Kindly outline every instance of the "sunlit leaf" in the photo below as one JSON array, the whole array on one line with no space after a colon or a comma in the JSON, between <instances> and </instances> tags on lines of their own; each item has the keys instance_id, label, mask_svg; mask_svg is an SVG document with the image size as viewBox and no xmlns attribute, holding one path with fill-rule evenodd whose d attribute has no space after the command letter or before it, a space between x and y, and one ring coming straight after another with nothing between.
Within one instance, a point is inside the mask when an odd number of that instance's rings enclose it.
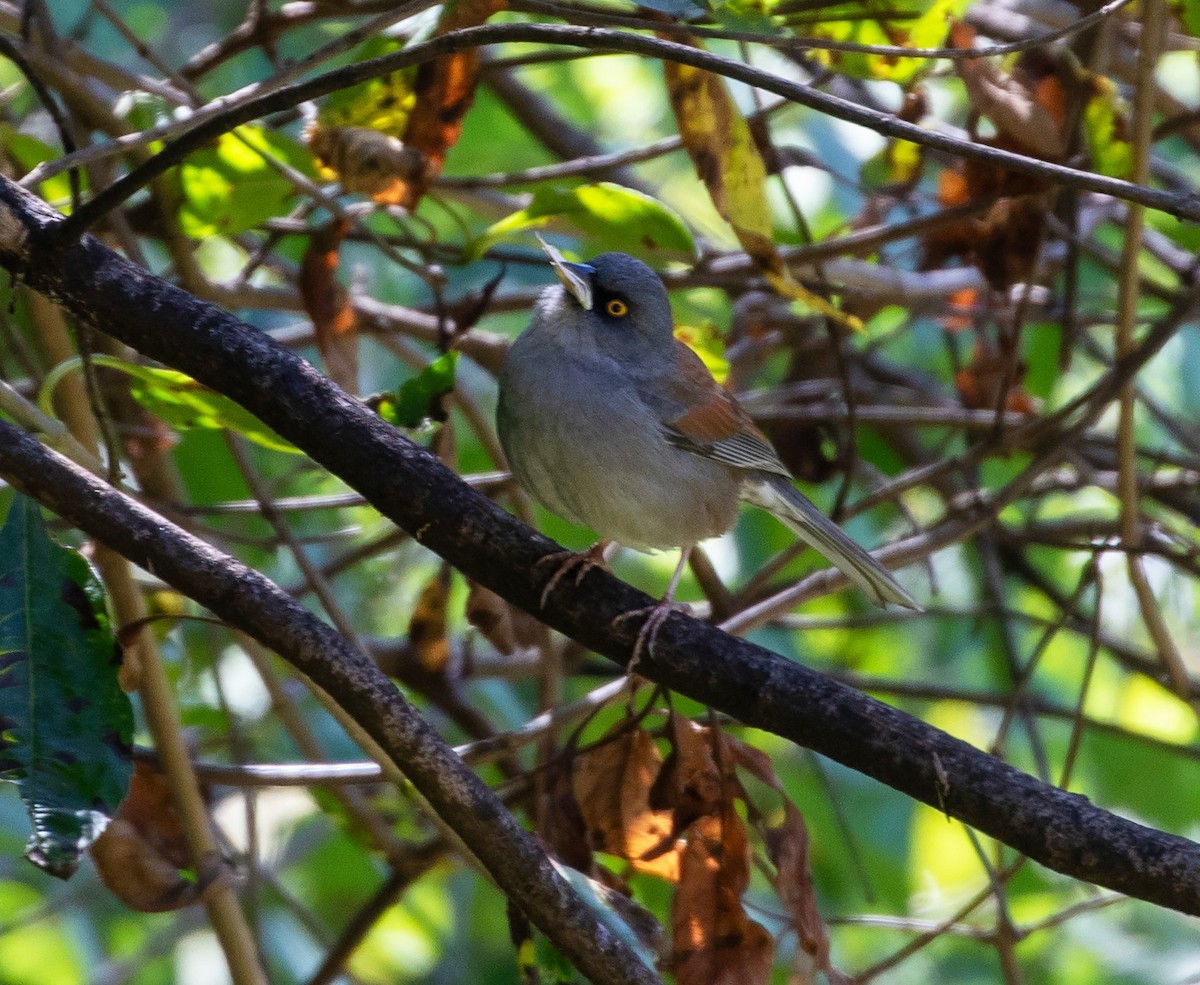
<instances>
[{"instance_id":1,"label":"sunlit leaf","mask_svg":"<svg viewBox=\"0 0 1200 985\"><path fill-rule=\"evenodd\" d=\"M322 103L317 114L317 123L324 128L357 127L366 128L396 137L402 137L416 99L413 89L417 68L412 67L373 78L330 94ZM351 62L358 63L393 53L403 47L398 41L385 35L376 35L358 48Z\"/></svg>"},{"instance_id":2,"label":"sunlit leaf","mask_svg":"<svg viewBox=\"0 0 1200 985\"><path fill-rule=\"evenodd\" d=\"M1084 128L1095 171L1114 177L1125 178L1129 176L1132 165L1132 148L1127 135L1128 109L1115 83L1109 78L1099 75L1091 75L1091 82L1093 93L1085 105L1083 116Z\"/></svg>"},{"instance_id":3,"label":"sunlit leaf","mask_svg":"<svg viewBox=\"0 0 1200 985\"><path fill-rule=\"evenodd\" d=\"M36 503L17 495L0 532L0 779L17 783L34 827L26 852L31 861L52 875L67 879L76 869L80 855L101 834L125 793L131 774L132 709L117 681L119 655L103 605L103 591L82 556L51 541Z\"/></svg>"},{"instance_id":4,"label":"sunlit leaf","mask_svg":"<svg viewBox=\"0 0 1200 985\"><path fill-rule=\"evenodd\" d=\"M701 326L677 325L674 334L698 355L718 382L724 383L729 371L729 363L724 354L724 341L716 327L711 324Z\"/></svg>"},{"instance_id":5,"label":"sunlit leaf","mask_svg":"<svg viewBox=\"0 0 1200 985\"><path fill-rule=\"evenodd\" d=\"M216 145L190 155L179 170L182 199L179 213L181 229L192 238L237 234L256 227L266 220L283 212L295 193L294 185L268 162L268 157L281 161L306 174L312 175L311 157L299 143L284 135L253 126L243 126L218 138Z\"/></svg>"},{"instance_id":6,"label":"sunlit leaf","mask_svg":"<svg viewBox=\"0 0 1200 985\"><path fill-rule=\"evenodd\" d=\"M821 23L797 25L797 32L801 35L866 45L917 48L934 48L943 46L951 19L962 16L969 5L969 0L935 0L914 17L914 9L925 5L918 3L895 3L869 0L865 3L845 4L823 8ZM932 63L924 58L857 52L824 51L813 49L813 58L845 74L860 78L907 83L930 68Z\"/></svg>"},{"instance_id":7,"label":"sunlit leaf","mask_svg":"<svg viewBox=\"0 0 1200 985\"><path fill-rule=\"evenodd\" d=\"M767 266L776 266L772 219L765 186L767 172L748 125L734 103L725 80L716 75L679 63L667 62L664 67L668 93L684 145L709 193L717 212L729 223L742 246L752 257ZM700 47L699 42L688 40L693 46Z\"/></svg>"},{"instance_id":8,"label":"sunlit leaf","mask_svg":"<svg viewBox=\"0 0 1200 985\"><path fill-rule=\"evenodd\" d=\"M298 450L234 401L203 386L185 374L175 370L135 365L105 358L103 366L118 369L133 378L130 393L146 410L180 430L230 430L263 447L278 451L300 454Z\"/></svg>"},{"instance_id":9,"label":"sunlit leaf","mask_svg":"<svg viewBox=\"0 0 1200 985\"><path fill-rule=\"evenodd\" d=\"M695 254L695 243L686 226L675 212L644 193L615 184L606 182L570 188L543 186L535 189L528 207L492 225L472 246L470 254L473 259L481 256L496 243L532 229L543 228L553 220L563 220L593 240L599 250L618 250L649 259L658 258L692 259Z\"/></svg>"}]
</instances>

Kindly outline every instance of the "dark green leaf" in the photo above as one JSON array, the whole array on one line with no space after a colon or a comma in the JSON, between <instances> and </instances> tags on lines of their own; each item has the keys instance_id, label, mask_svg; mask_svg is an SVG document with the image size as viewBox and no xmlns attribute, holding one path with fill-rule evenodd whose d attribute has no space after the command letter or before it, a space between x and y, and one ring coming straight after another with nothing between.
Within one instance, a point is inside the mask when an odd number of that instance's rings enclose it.
<instances>
[{"instance_id":1,"label":"dark green leaf","mask_svg":"<svg viewBox=\"0 0 1200 985\"><path fill-rule=\"evenodd\" d=\"M450 351L434 361L415 377L405 383L395 392L381 395L374 400L373 405L382 418L397 427L408 429L417 428L427 419L444 420L439 403L439 399L453 390L458 356L458 351Z\"/></svg>"},{"instance_id":2,"label":"dark green leaf","mask_svg":"<svg viewBox=\"0 0 1200 985\"><path fill-rule=\"evenodd\" d=\"M25 854L50 874L66 878L77 868L79 856L101 833L126 792L132 772L130 753L133 723L130 702L117 683L118 652L103 604L102 589L82 557L49 539L36 503L17 495L0 534L0 779L17 782L34 828Z\"/></svg>"}]
</instances>

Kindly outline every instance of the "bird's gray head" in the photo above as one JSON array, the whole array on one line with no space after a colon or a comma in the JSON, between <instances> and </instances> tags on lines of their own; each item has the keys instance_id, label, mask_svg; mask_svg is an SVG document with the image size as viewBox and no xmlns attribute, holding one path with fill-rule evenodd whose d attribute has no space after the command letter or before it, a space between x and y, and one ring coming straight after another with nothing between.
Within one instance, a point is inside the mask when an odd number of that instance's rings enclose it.
<instances>
[{"instance_id":1,"label":"bird's gray head","mask_svg":"<svg viewBox=\"0 0 1200 985\"><path fill-rule=\"evenodd\" d=\"M542 322L556 327L561 331L575 331L605 351L637 349L645 347L664 348L673 336L673 319L667 290L658 275L642 261L623 253L612 252L599 255L587 263L569 263L551 257L562 284L547 290L539 301L537 315Z\"/></svg>"}]
</instances>

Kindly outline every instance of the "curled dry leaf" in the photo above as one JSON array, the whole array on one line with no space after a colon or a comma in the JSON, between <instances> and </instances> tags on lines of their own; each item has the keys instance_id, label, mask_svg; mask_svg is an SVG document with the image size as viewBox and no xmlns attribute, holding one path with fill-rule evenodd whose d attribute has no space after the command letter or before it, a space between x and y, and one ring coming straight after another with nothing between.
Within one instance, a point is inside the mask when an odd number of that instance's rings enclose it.
<instances>
[{"instance_id":1,"label":"curled dry leaf","mask_svg":"<svg viewBox=\"0 0 1200 985\"><path fill-rule=\"evenodd\" d=\"M981 340L976 342L972 360L969 365L955 374L955 384L964 405L970 409L995 410L1000 398L1000 388L1007 385L1004 403L1004 410L1016 413L1034 413L1037 408L1034 400L1023 387L1022 383L1027 371L1025 363L1018 358L1015 365L1010 367L1008 358Z\"/></svg>"},{"instance_id":2,"label":"curled dry leaf","mask_svg":"<svg viewBox=\"0 0 1200 985\"><path fill-rule=\"evenodd\" d=\"M200 900L207 889L227 874L224 863L215 855L203 861L194 876L184 874L193 865L190 852L163 776L144 763L137 762L129 791L112 821L90 850L101 882L126 905L139 912L165 912L181 909Z\"/></svg>"},{"instance_id":3,"label":"curled dry leaf","mask_svg":"<svg viewBox=\"0 0 1200 985\"><path fill-rule=\"evenodd\" d=\"M466 114L474 100L481 56L478 49L468 49L423 63L418 70L414 91L416 104L408 120L404 138L404 146L423 155L424 166L418 177L407 184L398 203L409 210L414 209L430 183L441 171L448 151L458 141ZM439 36L482 24L495 13L507 8L507 0L459 0L454 4L448 4L435 32Z\"/></svg>"},{"instance_id":4,"label":"curled dry leaf","mask_svg":"<svg viewBox=\"0 0 1200 985\"><path fill-rule=\"evenodd\" d=\"M724 794L721 774L709 744L709 730L700 727L684 716L672 711L669 717L667 731L672 747L651 792L651 806L657 809L670 808L673 812L673 834L682 835L698 817L715 813L719 808Z\"/></svg>"},{"instance_id":5,"label":"curled dry leaf","mask_svg":"<svg viewBox=\"0 0 1200 985\"><path fill-rule=\"evenodd\" d=\"M722 754L779 794L782 817L780 823L772 823L775 812L769 818L759 812L747 798L748 813L761 833L770 859L777 870L772 881L778 897L790 916L797 936L798 948L795 982L815 981L815 971L824 971L832 982L836 974L830 966L828 932L818 909L809 861L807 828L802 813L789 799L766 754L728 735L722 735Z\"/></svg>"},{"instance_id":6,"label":"curled dry leaf","mask_svg":"<svg viewBox=\"0 0 1200 985\"><path fill-rule=\"evenodd\" d=\"M303 259L299 279L299 290L303 304L313 324L316 341L331 379L352 395L358 393L358 363L357 320L347 290L336 278L340 262L339 249L349 229L349 221L342 219L335 219L313 232Z\"/></svg>"},{"instance_id":7,"label":"curled dry leaf","mask_svg":"<svg viewBox=\"0 0 1200 985\"><path fill-rule=\"evenodd\" d=\"M818 910L809 862L807 827L801 813L791 802L784 800L784 820L779 825L764 829L763 834L769 856L776 869L774 889L788 913L797 936L798 956L797 971L829 970L829 944L827 928Z\"/></svg>"},{"instance_id":8,"label":"curled dry leaf","mask_svg":"<svg viewBox=\"0 0 1200 985\"><path fill-rule=\"evenodd\" d=\"M755 985L769 981L775 942L765 928L747 917L740 898L748 885L750 856L746 828L729 800L719 814L702 817L692 825L680 865L680 876L672 910L673 954L671 963L678 985Z\"/></svg>"},{"instance_id":9,"label":"curled dry leaf","mask_svg":"<svg viewBox=\"0 0 1200 985\"><path fill-rule=\"evenodd\" d=\"M478 631L503 655L509 656L521 649L536 645L544 633L541 623L523 611L515 607L490 590L475 582L470 582L466 611L467 621Z\"/></svg>"},{"instance_id":10,"label":"curled dry leaf","mask_svg":"<svg viewBox=\"0 0 1200 985\"><path fill-rule=\"evenodd\" d=\"M1037 156L1051 160L1060 159L1066 152L1066 135L1063 129L1065 118L1065 94L1056 77L1045 69L1046 62L1021 61L1013 74L1003 72L989 59L960 59L956 64L974 109L991 120L998 134ZM950 42L954 47L969 48L974 42L974 30L959 22L950 31Z\"/></svg>"},{"instance_id":11,"label":"curled dry leaf","mask_svg":"<svg viewBox=\"0 0 1200 985\"><path fill-rule=\"evenodd\" d=\"M338 178L346 191L366 194L378 203L386 205L405 205L410 197L412 187L427 185L429 163L425 154L415 147L408 146L395 137L372 128L359 126L338 126L315 124L305 133L309 148L328 178Z\"/></svg>"},{"instance_id":12,"label":"curled dry leaf","mask_svg":"<svg viewBox=\"0 0 1200 985\"><path fill-rule=\"evenodd\" d=\"M577 757L573 785L576 798L594 848L627 860L635 869L675 882L678 878L680 845L674 839L673 811L651 808L650 792L662 766L662 758L651 735L643 729L634 729L604 742Z\"/></svg>"}]
</instances>

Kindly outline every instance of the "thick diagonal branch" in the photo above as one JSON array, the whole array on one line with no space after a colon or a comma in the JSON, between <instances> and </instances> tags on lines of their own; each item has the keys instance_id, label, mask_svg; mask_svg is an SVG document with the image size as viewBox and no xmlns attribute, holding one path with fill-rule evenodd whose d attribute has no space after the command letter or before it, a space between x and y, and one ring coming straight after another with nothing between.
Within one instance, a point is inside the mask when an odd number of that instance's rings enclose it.
<instances>
[{"instance_id":1,"label":"thick diagonal branch","mask_svg":"<svg viewBox=\"0 0 1200 985\"><path fill-rule=\"evenodd\" d=\"M444 466L264 334L134 266L88 237L64 249L53 231L62 218L9 182L0 182L0 263L61 303L78 317L235 399L358 490L381 512L474 579L528 611L535 611L543 584L534 562L557 548L466 486ZM663 684L753 725L792 739L970 824L1055 870L1181 911L1200 914L1200 845L1115 816L1084 798L1053 788L955 738L844 685L692 619L675 615L664 625L644 671ZM312 633L291 624L268 625L264 606L229 617L238 599L192 586L193 597L273 646L347 703L389 743L427 728L397 719L397 692L374 677L327 665ZM119 518L57 492L28 446L8 428L0 438L0 470L98 538L124 544L136 561L167 577L165 547L150 529L127 533ZM615 616L650 600L607 574L592 573L581 590L558 592L559 605L543 618L590 648L616 660L628 660L636 626L619 633L610 626ZM203 545L192 560L178 556L169 564L173 577L183 579L193 566L212 567L212 549ZM427 795L431 801L457 803L458 790ZM456 775L441 781L453 788Z\"/></svg>"}]
</instances>

